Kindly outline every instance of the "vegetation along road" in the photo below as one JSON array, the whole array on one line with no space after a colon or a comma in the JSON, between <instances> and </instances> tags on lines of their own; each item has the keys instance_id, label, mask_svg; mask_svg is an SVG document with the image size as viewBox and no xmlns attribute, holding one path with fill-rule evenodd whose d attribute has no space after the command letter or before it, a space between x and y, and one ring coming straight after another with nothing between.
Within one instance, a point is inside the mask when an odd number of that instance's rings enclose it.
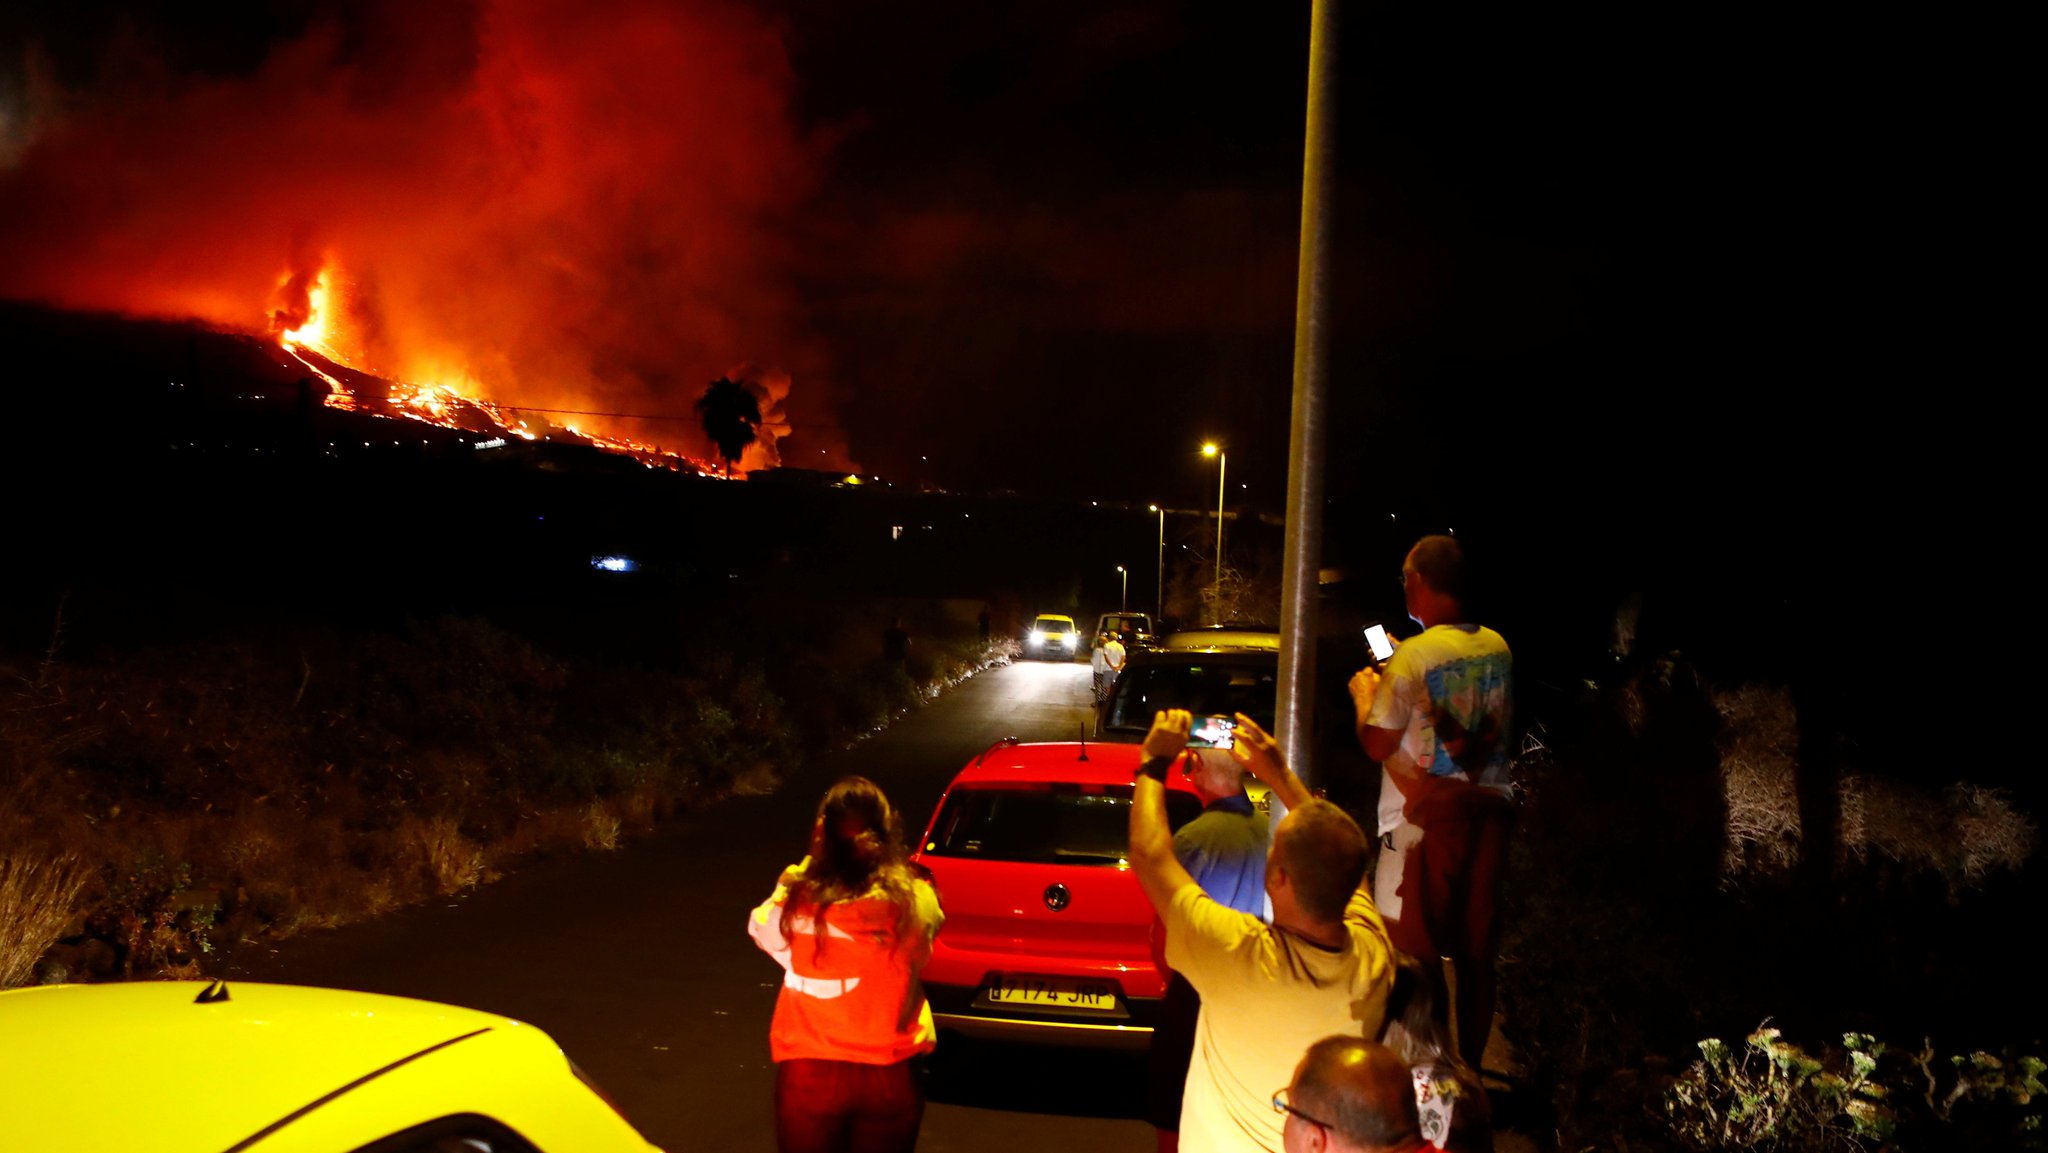
<instances>
[{"instance_id":1,"label":"vegetation along road","mask_svg":"<svg viewBox=\"0 0 2048 1153\"><path fill-rule=\"evenodd\" d=\"M779 870L802 855L811 813L826 784L844 774L869 775L902 807L910 837L918 834L952 773L995 740L1011 734L1026 740L1074 739L1088 719L1089 677L1086 665L1026 662L985 672L849 749L815 758L771 796L737 797L612 852L537 862L484 889L369 923L295 938L272 949L244 949L228 963L229 978L329 985L454 1002L511 1015L549 1030L650 1138L671 1152L771 1153L773 1073L766 1040L780 972L744 934L745 914L769 891ZM979 1048L941 1051L919 1148L923 1152L1151 1148L1152 1132L1138 1116L1142 1060L1082 1052Z\"/></svg>"}]
</instances>

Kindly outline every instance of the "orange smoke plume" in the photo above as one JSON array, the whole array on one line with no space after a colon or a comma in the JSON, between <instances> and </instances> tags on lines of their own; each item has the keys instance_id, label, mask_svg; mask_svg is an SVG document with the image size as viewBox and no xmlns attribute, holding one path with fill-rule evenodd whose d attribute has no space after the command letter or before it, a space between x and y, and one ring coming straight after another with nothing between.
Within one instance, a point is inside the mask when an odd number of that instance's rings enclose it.
<instances>
[{"instance_id":1,"label":"orange smoke plume","mask_svg":"<svg viewBox=\"0 0 2048 1153\"><path fill-rule=\"evenodd\" d=\"M684 419L564 418L654 443L705 445L691 408L706 382L745 360L779 412L795 378L811 390L827 363L815 340L797 326L788 223L815 185L824 151L793 124L789 61L776 27L741 4L502 0L470 6L375 3L277 46L248 74L177 77L109 58L106 84L65 93L0 130L0 297L178 318L292 337L363 370L403 380L478 389L500 404Z\"/></svg>"}]
</instances>

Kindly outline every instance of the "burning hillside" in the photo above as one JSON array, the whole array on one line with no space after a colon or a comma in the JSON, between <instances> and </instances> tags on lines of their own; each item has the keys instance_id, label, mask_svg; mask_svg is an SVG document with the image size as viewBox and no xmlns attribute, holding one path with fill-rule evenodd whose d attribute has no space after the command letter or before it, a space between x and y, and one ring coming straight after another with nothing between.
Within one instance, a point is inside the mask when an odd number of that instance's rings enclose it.
<instances>
[{"instance_id":1,"label":"burning hillside","mask_svg":"<svg viewBox=\"0 0 2048 1153\"><path fill-rule=\"evenodd\" d=\"M824 354L794 320L789 222L811 187L819 150L791 124L787 59L775 27L741 6L716 3L589 6L561 0L498 0L473 6L351 5L268 40L243 68L204 70L112 36L91 76L64 76L37 59L0 62L30 79L0 88L28 94L19 115L0 113L0 297L199 322L271 337L330 387L329 404L510 436L571 435L670 466L715 457L690 409L709 381L744 365L763 393L763 429L740 469L775 465L790 380L822 378Z\"/></svg>"},{"instance_id":2,"label":"burning hillside","mask_svg":"<svg viewBox=\"0 0 2048 1153\"><path fill-rule=\"evenodd\" d=\"M586 431L575 422L549 419L563 414L556 410L513 409L473 395L478 386L467 380L460 384L396 382L354 368L337 345L342 342L339 301L324 270L313 278L288 277L278 290L287 302L272 313L272 331L282 350L327 386L326 406L394 419L409 419L446 428L504 438L534 439L566 437L641 460L644 464L711 475L715 471L706 462L652 443ZM603 420L606 414L578 413L571 416Z\"/></svg>"}]
</instances>

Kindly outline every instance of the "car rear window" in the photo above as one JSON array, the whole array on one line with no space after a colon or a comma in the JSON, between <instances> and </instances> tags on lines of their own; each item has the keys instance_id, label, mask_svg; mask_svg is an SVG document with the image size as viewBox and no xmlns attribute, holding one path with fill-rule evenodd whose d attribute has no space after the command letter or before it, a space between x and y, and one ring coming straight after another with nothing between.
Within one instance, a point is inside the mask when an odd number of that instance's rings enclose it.
<instances>
[{"instance_id":1,"label":"car rear window","mask_svg":"<svg viewBox=\"0 0 2048 1153\"><path fill-rule=\"evenodd\" d=\"M1192 662L1155 664L1126 669L1116 689L1104 727L1115 729L1148 729L1158 711L1183 707L1198 716L1246 714L1270 732L1273 728L1276 709L1277 668L1244 663Z\"/></svg>"},{"instance_id":2,"label":"car rear window","mask_svg":"<svg viewBox=\"0 0 2048 1153\"><path fill-rule=\"evenodd\" d=\"M1089 786L1049 783L956 787L948 797L924 848L927 854L988 860L1044 863L1116 865L1128 858L1130 785ZM1195 795L1177 791L1167 792L1168 823L1175 830L1200 813L1201 805Z\"/></svg>"}]
</instances>

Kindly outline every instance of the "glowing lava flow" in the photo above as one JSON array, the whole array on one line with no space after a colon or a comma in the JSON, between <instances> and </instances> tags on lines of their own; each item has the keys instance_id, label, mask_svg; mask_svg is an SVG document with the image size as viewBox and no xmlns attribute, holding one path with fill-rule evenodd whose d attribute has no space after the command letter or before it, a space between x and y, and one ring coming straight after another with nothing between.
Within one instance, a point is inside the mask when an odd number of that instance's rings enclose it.
<instances>
[{"instance_id":1,"label":"glowing lava flow","mask_svg":"<svg viewBox=\"0 0 2048 1153\"><path fill-rule=\"evenodd\" d=\"M404 418L458 431L487 431L531 441L555 438L556 432L568 433L565 439L636 458L649 468L666 468L711 476L717 471L684 455L633 439L589 433L572 426L555 427L542 420L542 431L535 431L516 409L463 395L452 385L389 380L389 396L381 402L361 395L320 363L362 376L372 375L356 368L337 348L334 320L340 310L326 268L306 287L305 318L296 327L279 332L280 347L331 388L324 404L333 408L379 416Z\"/></svg>"}]
</instances>

